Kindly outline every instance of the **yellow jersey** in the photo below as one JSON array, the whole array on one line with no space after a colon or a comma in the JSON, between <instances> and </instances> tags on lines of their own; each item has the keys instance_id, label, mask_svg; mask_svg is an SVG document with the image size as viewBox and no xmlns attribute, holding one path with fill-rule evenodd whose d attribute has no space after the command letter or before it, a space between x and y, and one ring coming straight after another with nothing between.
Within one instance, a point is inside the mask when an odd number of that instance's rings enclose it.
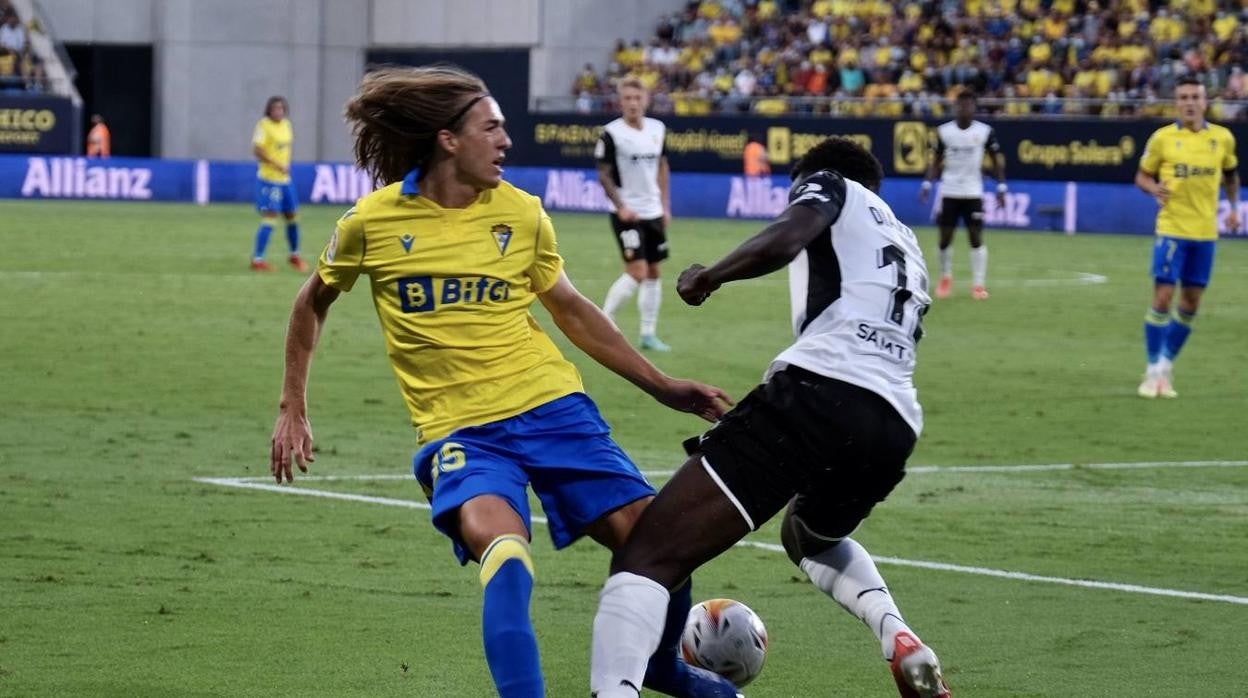
<instances>
[{"instance_id":1,"label":"yellow jersey","mask_svg":"<svg viewBox=\"0 0 1248 698\"><path fill-rule=\"evenodd\" d=\"M267 158L280 164L286 168L288 172L282 172L265 161L260 161L257 174L258 178L267 182L278 184L285 184L290 182L289 170L292 157L291 147L293 139L293 131L289 120L274 121L266 116L260 119L255 128L252 141L254 145L259 147Z\"/></svg>"},{"instance_id":2,"label":"yellow jersey","mask_svg":"<svg viewBox=\"0 0 1248 698\"><path fill-rule=\"evenodd\" d=\"M1224 127L1207 122L1198 132L1184 128L1177 123L1160 128L1149 138L1140 162L1141 170L1165 183L1170 192L1169 199L1158 213L1155 233L1177 238L1197 240L1217 240L1217 209L1223 173L1238 167L1234 134Z\"/></svg>"},{"instance_id":3,"label":"yellow jersey","mask_svg":"<svg viewBox=\"0 0 1248 698\"><path fill-rule=\"evenodd\" d=\"M497 189L483 191L475 202L463 209L447 209L420 195L412 175L358 200L339 222L319 261L318 272L323 282L341 291L349 291L360 274L367 275L391 362L421 443L442 438L456 430L512 417L564 396L584 390L579 371L565 359L528 310L537 296L555 286L564 268L552 224L538 199L503 181Z\"/></svg>"}]
</instances>

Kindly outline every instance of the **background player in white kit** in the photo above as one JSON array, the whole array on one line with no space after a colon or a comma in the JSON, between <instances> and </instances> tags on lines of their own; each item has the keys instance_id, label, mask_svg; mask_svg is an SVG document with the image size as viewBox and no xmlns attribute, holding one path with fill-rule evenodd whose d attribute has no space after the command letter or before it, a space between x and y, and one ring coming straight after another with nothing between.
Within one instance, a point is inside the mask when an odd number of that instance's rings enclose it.
<instances>
[{"instance_id":1,"label":"background player in white kit","mask_svg":"<svg viewBox=\"0 0 1248 698\"><path fill-rule=\"evenodd\" d=\"M650 96L639 80L629 78L619 83L618 94L622 116L605 125L595 151L600 182L613 206L610 222L625 265L625 271L612 285L603 306L604 312L613 319L620 306L639 291L640 348L657 351L671 351L657 336L657 324L661 300L660 264L669 254L666 233L670 220L670 171L665 149L665 126L661 121L644 116Z\"/></svg>"},{"instance_id":2,"label":"background player in white kit","mask_svg":"<svg viewBox=\"0 0 1248 698\"><path fill-rule=\"evenodd\" d=\"M765 381L696 442L686 444L692 454L637 522L626 545L616 551L594 623L591 688L597 698L637 697L648 658L659 644L670 589L787 506L781 536L789 556L817 586L874 631L903 697L949 696L936 655L908 628L867 551L847 536L900 481L923 422L912 379L922 318L930 303L923 255L914 236L876 193L882 180L882 166L869 152L849 139L831 137L807 153L795 166L789 206L773 223L708 269L696 264L682 274L677 288L685 301L697 306L726 282L760 276L789 265L795 342L772 362Z\"/></svg>"},{"instance_id":3,"label":"background player in white kit","mask_svg":"<svg viewBox=\"0 0 1248 698\"><path fill-rule=\"evenodd\" d=\"M988 252L983 243L983 180L982 173L985 151L992 156L998 206L1004 207L1007 188L1004 171L1005 157L993 130L989 125L974 119L976 104L974 93L963 91L958 95L955 105L955 119L938 127L934 158L920 193L922 201L927 202L935 177L940 176L939 252L941 277L936 290L937 299L951 296L953 284L952 265L953 251L951 246L958 219L965 221L971 246L972 296L978 300L987 299L986 278Z\"/></svg>"}]
</instances>

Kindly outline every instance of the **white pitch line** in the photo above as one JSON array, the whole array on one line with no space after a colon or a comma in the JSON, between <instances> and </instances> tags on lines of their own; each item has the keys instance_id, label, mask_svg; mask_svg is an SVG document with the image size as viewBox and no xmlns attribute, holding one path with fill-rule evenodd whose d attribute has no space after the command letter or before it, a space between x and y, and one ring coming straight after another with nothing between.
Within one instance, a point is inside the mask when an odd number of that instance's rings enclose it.
<instances>
[{"instance_id":1,"label":"white pitch line","mask_svg":"<svg viewBox=\"0 0 1248 698\"><path fill-rule=\"evenodd\" d=\"M1021 572L873 555L873 559L880 564L909 567L1025 581L1196 600L1248 605L1248 597L1170 589L1130 584L1037 575ZM194 481L204 484L358 502L423 510L431 509L430 505L416 501L286 486L270 483L254 482L252 478L222 478L194 477ZM783 547L777 544L745 540L737 543L735 547L749 547L784 553ZM545 525L547 521L546 517L532 516L532 522Z\"/></svg>"},{"instance_id":2,"label":"white pitch line","mask_svg":"<svg viewBox=\"0 0 1248 698\"><path fill-rule=\"evenodd\" d=\"M1066 471L1082 469L1097 470L1159 469L1166 468L1248 467L1248 460L1207 460L1203 461L1168 461L1076 464L1070 463L1007 465L916 466L906 467L907 474L975 473L980 472L996 473ZM299 475L298 480L307 482L412 480L414 476L409 473L402 474L390 473L386 474L321 475ZM264 483L270 481L272 476L246 476L218 479L242 482ZM644 470L640 473L647 477L669 477L675 474L676 470Z\"/></svg>"},{"instance_id":3,"label":"white pitch line","mask_svg":"<svg viewBox=\"0 0 1248 698\"><path fill-rule=\"evenodd\" d=\"M875 561L882 564L935 570L1026 581L1160 596L1248 605L1248 597L1160 588L1121 583L1046 576L988 568L872 555ZM750 541L741 541L737 545L779 552L785 552L782 546L770 543Z\"/></svg>"}]
</instances>

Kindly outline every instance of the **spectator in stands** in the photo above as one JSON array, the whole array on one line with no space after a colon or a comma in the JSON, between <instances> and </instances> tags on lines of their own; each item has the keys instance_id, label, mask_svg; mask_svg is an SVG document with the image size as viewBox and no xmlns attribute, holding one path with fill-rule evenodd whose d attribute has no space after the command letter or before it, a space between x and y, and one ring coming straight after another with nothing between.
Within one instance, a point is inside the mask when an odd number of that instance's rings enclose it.
<instances>
[{"instance_id":1,"label":"spectator in stands","mask_svg":"<svg viewBox=\"0 0 1248 698\"><path fill-rule=\"evenodd\" d=\"M87 135L86 154L87 158L111 158L111 133L103 117L98 113L93 115L90 119L92 126Z\"/></svg>"},{"instance_id":2,"label":"spectator in stands","mask_svg":"<svg viewBox=\"0 0 1248 698\"><path fill-rule=\"evenodd\" d=\"M28 48L28 39L26 29L22 24L15 10L10 6L4 13L0 27L0 49L4 49L19 56L26 55Z\"/></svg>"}]
</instances>

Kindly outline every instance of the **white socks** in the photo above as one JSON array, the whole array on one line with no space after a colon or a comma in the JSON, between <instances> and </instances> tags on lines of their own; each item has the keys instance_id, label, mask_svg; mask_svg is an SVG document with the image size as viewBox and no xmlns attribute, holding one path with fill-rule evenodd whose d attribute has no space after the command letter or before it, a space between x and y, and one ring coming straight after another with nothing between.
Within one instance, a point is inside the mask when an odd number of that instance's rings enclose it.
<instances>
[{"instance_id":1,"label":"white socks","mask_svg":"<svg viewBox=\"0 0 1248 698\"><path fill-rule=\"evenodd\" d=\"M625 272L611 285L602 309L614 322L614 317L619 308L637 292L639 283Z\"/></svg>"},{"instance_id":2,"label":"white socks","mask_svg":"<svg viewBox=\"0 0 1248 698\"><path fill-rule=\"evenodd\" d=\"M952 277L953 251L952 246L939 250L939 261L942 277Z\"/></svg>"},{"instance_id":3,"label":"white socks","mask_svg":"<svg viewBox=\"0 0 1248 698\"><path fill-rule=\"evenodd\" d=\"M640 333L644 337L656 334L657 323L661 302L662 290L661 279L647 279L640 283L640 292L638 296L638 306L641 318Z\"/></svg>"},{"instance_id":4,"label":"white socks","mask_svg":"<svg viewBox=\"0 0 1248 698\"><path fill-rule=\"evenodd\" d=\"M971 249L970 253L972 273L972 282L974 286L984 286L986 279L986 273L988 258L988 251L985 244L979 247Z\"/></svg>"},{"instance_id":5,"label":"white socks","mask_svg":"<svg viewBox=\"0 0 1248 698\"><path fill-rule=\"evenodd\" d=\"M803 558L800 567L817 587L836 601L846 610L864 622L878 637L885 660L891 660L894 652L894 639L899 631L912 632L905 623L871 557L863 547L847 537L837 545L813 557Z\"/></svg>"},{"instance_id":6,"label":"white socks","mask_svg":"<svg viewBox=\"0 0 1248 698\"><path fill-rule=\"evenodd\" d=\"M609 577L600 595L600 603L594 620L591 662L591 694L597 698L638 698L650 656L657 650L663 633L670 594L662 585L645 577L622 571Z\"/></svg>"}]
</instances>

